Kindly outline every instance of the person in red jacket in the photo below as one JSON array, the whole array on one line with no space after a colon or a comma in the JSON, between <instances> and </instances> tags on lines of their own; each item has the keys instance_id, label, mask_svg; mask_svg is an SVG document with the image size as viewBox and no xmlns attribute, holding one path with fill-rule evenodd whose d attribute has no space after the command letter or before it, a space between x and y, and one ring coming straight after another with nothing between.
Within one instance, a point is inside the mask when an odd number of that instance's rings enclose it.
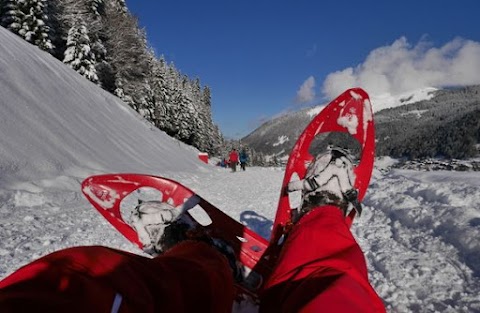
<instances>
[{"instance_id":1,"label":"person in red jacket","mask_svg":"<svg viewBox=\"0 0 480 313\"><path fill-rule=\"evenodd\" d=\"M154 259L104 247L79 247L62 250L43 257L21 268L0 282L0 312L139 312L231 312L234 299L234 281L240 278L232 250L222 242L204 235L187 238L186 233L190 226L185 216L173 214L174 207L153 201L139 204L139 218L134 228L141 230L143 217L148 221L148 213L165 222L154 232L161 235L155 247L161 254ZM307 171L306 179L288 189L302 189L302 203L298 218L287 238L272 274L265 283L261 294L259 312L386 312L383 303L369 283L364 255L352 235L345 221L346 212L360 206L354 198L344 196L353 190L353 176L352 163L346 154L339 150L317 157Z\"/></svg>"},{"instance_id":2,"label":"person in red jacket","mask_svg":"<svg viewBox=\"0 0 480 313\"><path fill-rule=\"evenodd\" d=\"M234 147L230 153L229 158L229 159L232 170L232 172L236 172L236 167L239 161L239 155L236 149Z\"/></svg>"}]
</instances>

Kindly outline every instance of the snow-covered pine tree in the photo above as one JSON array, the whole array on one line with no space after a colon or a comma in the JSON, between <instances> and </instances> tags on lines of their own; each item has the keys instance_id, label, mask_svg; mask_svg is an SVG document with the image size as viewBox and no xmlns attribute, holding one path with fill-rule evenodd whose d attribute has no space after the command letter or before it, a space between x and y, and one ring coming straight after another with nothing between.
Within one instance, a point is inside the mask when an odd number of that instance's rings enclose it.
<instances>
[{"instance_id":1,"label":"snow-covered pine tree","mask_svg":"<svg viewBox=\"0 0 480 313\"><path fill-rule=\"evenodd\" d=\"M197 121L195 125L197 129L196 134L197 147L203 151L210 153L212 153L211 145L212 143L212 139L210 131L211 118L210 114L209 109L203 100L203 96L200 84L200 80L198 78L193 81L193 91L195 98L195 103L197 114Z\"/></svg>"},{"instance_id":2,"label":"snow-covered pine tree","mask_svg":"<svg viewBox=\"0 0 480 313\"><path fill-rule=\"evenodd\" d=\"M98 62L103 60L102 56L107 52L100 45L100 49L96 44L98 40L98 32L102 28L100 18L92 11L91 0L54 0L57 4L56 9L56 18L59 24L57 32L61 34L62 40L58 58L65 63L67 63L78 72L95 83L100 84L96 66ZM85 61L78 62L74 60L80 57ZM81 50L87 48L89 52L83 51Z\"/></svg>"},{"instance_id":3,"label":"snow-covered pine tree","mask_svg":"<svg viewBox=\"0 0 480 313\"><path fill-rule=\"evenodd\" d=\"M201 89L200 82L199 78L197 78L190 82L191 93L193 101L192 103L194 107L196 113L196 117L193 122L194 140L194 145L200 150L204 152L208 152L208 146L207 123L206 116L202 99Z\"/></svg>"},{"instance_id":4,"label":"snow-covered pine tree","mask_svg":"<svg viewBox=\"0 0 480 313\"><path fill-rule=\"evenodd\" d=\"M0 3L0 25L11 31L16 34L19 34L25 14L22 11L22 7L21 3L17 0L2 0Z\"/></svg>"},{"instance_id":5,"label":"snow-covered pine tree","mask_svg":"<svg viewBox=\"0 0 480 313\"><path fill-rule=\"evenodd\" d=\"M225 141L217 125L213 123L211 108L211 92L209 87L205 86L203 89L201 94L202 112L201 114L205 120L205 125L206 141L205 143L206 147L206 151L214 155L219 153L222 146L224 145Z\"/></svg>"},{"instance_id":6,"label":"snow-covered pine tree","mask_svg":"<svg viewBox=\"0 0 480 313\"><path fill-rule=\"evenodd\" d=\"M50 52L54 49L50 35L50 28L48 24L48 4L47 0L23 0L22 11L24 15L21 23L21 27L17 33L25 39L25 40L37 46L43 50Z\"/></svg>"},{"instance_id":7,"label":"snow-covered pine tree","mask_svg":"<svg viewBox=\"0 0 480 313\"><path fill-rule=\"evenodd\" d=\"M178 103L177 102L178 107L177 116L175 123L178 130L177 134L177 138L188 144L195 146L195 124L198 119L197 113L194 106L194 101L192 93L192 90L189 78L185 75L182 75L180 83Z\"/></svg>"},{"instance_id":8,"label":"snow-covered pine tree","mask_svg":"<svg viewBox=\"0 0 480 313\"><path fill-rule=\"evenodd\" d=\"M153 57L151 74L149 78L153 93L152 106L151 111L152 117L152 121L157 128L163 129L165 128L166 110L165 106L167 102L168 89L166 81L167 67L165 60L163 56L158 59Z\"/></svg>"},{"instance_id":9,"label":"snow-covered pine tree","mask_svg":"<svg viewBox=\"0 0 480 313\"><path fill-rule=\"evenodd\" d=\"M108 60L114 74L116 87L114 93L121 98L137 111L143 107L146 96L144 92L149 89L144 85L147 83L146 79L150 71L149 64L148 49L145 31L139 28L137 20L131 14L123 12L118 6L115 0L113 4L108 1L105 5L106 14L109 18L105 19L104 27L106 33L105 46L108 52Z\"/></svg>"},{"instance_id":10,"label":"snow-covered pine tree","mask_svg":"<svg viewBox=\"0 0 480 313\"><path fill-rule=\"evenodd\" d=\"M68 65L80 74L95 83L98 82L98 78L95 66L95 56L90 45L91 44L86 25L83 21L80 21L71 27L68 33L67 44L67 49L65 50L63 62Z\"/></svg>"},{"instance_id":11,"label":"snow-covered pine tree","mask_svg":"<svg viewBox=\"0 0 480 313\"><path fill-rule=\"evenodd\" d=\"M115 81L112 66L108 58L108 51L105 45L105 41L108 35L105 29L105 21L108 17L106 15L106 9L105 0L87 0L89 1L86 5L89 10L86 16L88 23L88 28L92 51L95 56L96 65L95 66L99 80L98 79L98 84L107 91L112 92L115 90Z\"/></svg>"},{"instance_id":12,"label":"snow-covered pine tree","mask_svg":"<svg viewBox=\"0 0 480 313\"><path fill-rule=\"evenodd\" d=\"M104 0L90 0L89 4L90 10L96 17L99 17L104 16L105 12L105 5Z\"/></svg>"},{"instance_id":13,"label":"snow-covered pine tree","mask_svg":"<svg viewBox=\"0 0 480 313\"><path fill-rule=\"evenodd\" d=\"M178 85L179 78L179 74L176 69L173 63L169 63L166 69L165 78L166 89L164 106L165 110L165 116L161 123L162 126L160 128L166 132L171 136L175 136L177 132L176 128L174 124L178 109L178 100L180 91Z\"/></svg>"},{"instance_id":14,"label":"snow-covered pine tree","mask_svg":"<svg viewBox=\"0 0 480 313\"><path fill-rule=\"evenodd\" d=\"M117 7L119 10L125 14L129 13L128 12L128 11L125 0L113 0L113 5Z\"/></svg>"}]
</instances>

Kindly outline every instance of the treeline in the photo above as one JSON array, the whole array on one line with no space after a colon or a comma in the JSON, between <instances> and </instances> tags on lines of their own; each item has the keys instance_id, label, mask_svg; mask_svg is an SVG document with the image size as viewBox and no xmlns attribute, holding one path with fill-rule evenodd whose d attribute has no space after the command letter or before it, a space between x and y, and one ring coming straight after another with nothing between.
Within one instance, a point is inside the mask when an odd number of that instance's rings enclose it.
<instances>
[{"instance_id":1,"label":"treeline","mask_svg":"<svg viewBox=\"0 0 480 313\"><path fill-rule=\"evenodd\" d=\"M0 0L0 25L54 56L97 85L121 98L146 119L170 135L205 152L217 154L224 141L223 137L211 116L211 92L208 86L202 87L199 78L191 79L181 73L172 63L168 63L163 57L157 57L147 42L145 31L139 27L137 19L127 10L125 0Z\"/></svg>"},{"instance_id":2,"label":"treeline","mask_svg":"<svg viewBox=\"0 0 480 313\"><path fill-rule=\"evenodd\" d=\"M405 157L409 159L440 157L465 159L464 158L474 157L479 154L480 132L480 86L474 86L459 89L439 91L435 97L429 100L379 112L376 116L377 155L388 155L394 157Z\"/></svg>"}]
</instances>

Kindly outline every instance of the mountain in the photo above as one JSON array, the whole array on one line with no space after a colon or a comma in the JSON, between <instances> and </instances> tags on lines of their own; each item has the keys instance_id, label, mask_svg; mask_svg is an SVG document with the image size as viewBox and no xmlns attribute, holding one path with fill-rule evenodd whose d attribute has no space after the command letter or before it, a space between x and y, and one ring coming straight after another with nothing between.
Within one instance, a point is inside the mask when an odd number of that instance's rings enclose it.
<instances>
[{"instance_id":1,"label":"mountain","mask_svg":"<svg viewBox=\"0 0 480 313\"><path fill-rule=\"evenodd\" d=\"M413 103L395 108L383 110L376 115L377 154L395 157L424 158L439 156L450 158L466 158L475 156L478 152L477 145L480 141L480 86L471 86L461 88L438 90L432 99Z\"/></svg>"},{"instance_id":2,"label":"mountain","mask_svg":"<svg viewBox=\"0 0 480 313\"><path fill-rule=\"evenodd\" d=\"M381 156L404 157L412 158L442 156L458 158L472 157L478 153L476 146L480 139L479 129L480 99L480 86L470 86L461 88L443 89L426 88L395 96L396 97L382 96L372 97L371 99L375 114L377 145L377 155ZM286 160L296 140L304 128L324 106L317 106L292 113L270 120L242 139L243 142L257 152L271 158L275 156L277 159ZM331 142L341 142L354 150L358 148L347 135L343 136L336 134L334 138L330 135L324 136L317 141L312 148L313 153Z\"/></svg>"}]
</instances>

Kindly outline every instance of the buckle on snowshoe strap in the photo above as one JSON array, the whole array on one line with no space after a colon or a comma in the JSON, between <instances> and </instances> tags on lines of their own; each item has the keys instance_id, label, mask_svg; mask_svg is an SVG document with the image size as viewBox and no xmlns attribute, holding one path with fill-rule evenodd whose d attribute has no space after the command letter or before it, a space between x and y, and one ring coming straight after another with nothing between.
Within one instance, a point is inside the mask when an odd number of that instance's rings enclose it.
<instances>
[{"instance_id":1,"label":"buckle on snowshoe strap","mask_svg":"<svg viewBox=\"0 0 480 313\"><path fill-rule=\"evenodd\" d=\"M312 177L306 178L305 179L306 183L307 182L310 189L310 191L312 191L318 189L320 186L315 179L315 176Z\"/></svg>"},{"instance_id":2,"label":"buckle on snowshoe strap","mask_svg":"<svg viewBox=\"0 0 480 313\"><path fill-rule=\"evenodd\" d=\"M352 204L354 208L357 212L360 217L362 210L362 206L360 202L358 200L358 191L355 189L351 189L343 193L343 194L346 200Z\"/></svg>"}]
</instances>

